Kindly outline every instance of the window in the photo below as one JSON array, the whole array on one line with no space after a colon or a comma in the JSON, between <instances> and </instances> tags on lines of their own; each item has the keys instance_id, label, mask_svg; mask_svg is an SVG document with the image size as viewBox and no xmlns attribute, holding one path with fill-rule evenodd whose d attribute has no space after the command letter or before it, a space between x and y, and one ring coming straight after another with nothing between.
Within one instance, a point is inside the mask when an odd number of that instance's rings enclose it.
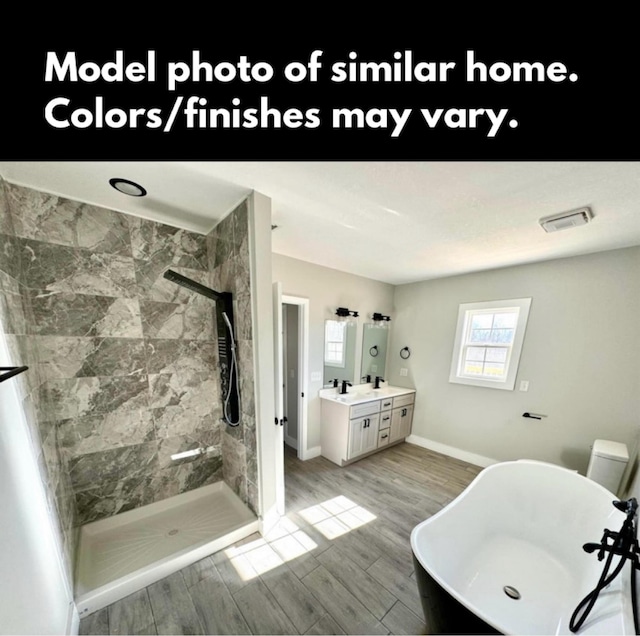
<instances>
[{"instance_id":1,"label":"window","mask_svg":"<svg viewBox=\"0 0 640 636\"><path fill-rule=\"evenodd\" d=\"M345 367L346 339L346 327L347 323L343 321L327 320L325 324L325 365L344 368Z\"/></svg>"},{"instance_id":2,"label":"window","mask_svg":"<svg viewBox=\"0 0 640 636\"><path fill-rule=\"evenodd\" d=\"M531 298L461 304L459 308L457 327L451 366L450 382L508 390L513 390L514 386L531 302Z\"/></svg>"}]
</instances>

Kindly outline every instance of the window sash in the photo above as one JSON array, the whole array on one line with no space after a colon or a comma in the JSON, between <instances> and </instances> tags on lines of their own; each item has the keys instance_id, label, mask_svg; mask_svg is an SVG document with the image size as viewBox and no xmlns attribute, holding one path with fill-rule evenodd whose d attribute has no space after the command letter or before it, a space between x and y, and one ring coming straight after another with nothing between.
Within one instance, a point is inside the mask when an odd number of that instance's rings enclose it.
<instances>
[{"instance_id":1,"label":"window sash","mask_svg":"<svg viewBox=\"0 0 640 636\"><path fill-rule=\"evenodd\" d=\"M510 390L514 388L532 298L521 298L511 300L464 303L459 306L458 317L449 382Z\"/></svg>"}]
</instances>

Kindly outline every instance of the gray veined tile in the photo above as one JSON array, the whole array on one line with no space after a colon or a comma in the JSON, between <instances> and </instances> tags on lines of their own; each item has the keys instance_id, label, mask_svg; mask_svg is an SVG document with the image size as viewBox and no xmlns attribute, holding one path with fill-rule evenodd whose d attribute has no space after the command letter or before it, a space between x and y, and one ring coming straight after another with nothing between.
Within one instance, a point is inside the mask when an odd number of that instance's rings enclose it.
<instances>
[{"instance_id":1,"label":"gray veined tile","mask_svg":"<svg viewBox=\"0 0 640 636\"><path fill-rule=\"evenodd\" d=\"M214 405L218 391L218 385L215 377L207 373L193 372L191 373L156 374L149 374L150 399L149 404L151 408L160 408L170 406L180 406L185 409L192 411L194 417L203 417L214 414Z\"/></svg>"},{"instance_id":2,"label":"gray veined tile","mask_svg":"<svg viewBox=\"0 0 640 636\"><path fill-rule=\"evenodd\" d=\"M142 338L142 326L139 301L135 299L61 292L50 292L42 290L29 290L29 300L33 313L33 321L30 327L30 333L44 335L89 337L87 336L138 338Z\"/></svg>"},{"instance_id":3,"label":"gray veined tile","mask_svg":"<svg viewBox=\"0 0 640 636\"><path fill-rule=\"evenodd\" d=\"M147 369L150 374L185 373L217 373L217 343L206 341L171 339L156 339L146 338L145 342L147 359Z\"/></svg>"},{"instance_id":4,"label":"gray veined tile","mask_svg":"<svg viewBox=\"0 0 640 636\"><path fill-rule=\"evenodd\" d=\"M139 218L129 218L131 236L134 258L146 260L157 259L162 261L165 267L170 265L194 269L207 270L207 241L204 235L175 227Z\"/></svg>"},{"instance_id":5,"label":"gray veined tile","mask_svg":"<svg viewBox=\"0 0 640 636\"><path fill-rule=\"evenodd\" d=\"M144 300L140 302L144 336L151 338L179 338L195 340L215 340L214 323L214 313L211 301L203 297L194 299L187 303L169 303Z\"/></svg>"},{"instance_id":6,"label":"gray veined tile","mask_svg":"<svg viewBox=\"0 0 640 636\"><path fill-rule=\"evenodd\" d=\"M204 403L198 405L197 410L184 404L180 404L151 409L155 424L156 433L159 438L192 434L196 431L210 431L216 433L220 438L220 431L221 407L217 404L208 404ZM211 440L211 444L206 445L220 444L220 439L216 440Z\"/></svg>"},{"instance_id":7,"label":"gray veined tile","mask_svg":"<svg viewBox=\"0 0 640 636\"><path fill-rule=\"evenodd\" d=\"M151 412L144 409L125 411L115 414L107 413L89 417L64 420L57 423L58 429L58 444L69 452L70 456L74 456L106 450L130 444L138 444L154 440L155 436L154 422Z\"/></svg>"},{"instance_id":8,"label":"gray veined tile","mask_svg":"<svg viewBox=\"0 0 640 636\"><path fill-rule=\"evenodd\" d=\"M131 244L127 217L119 212L84 203L63 198L23 187L11 185L6 189L11 207L20 211L14 224L17 236L68 246L88 249L92 251L131 256Z\"/></svg>"},{"instance_id":9,"label":"gray veined tile","mask_svg":"<svg viewBox=\"0 0 640 636\"><path fill-rule=\"evenodd\" d=\"M93 488L102 483L107 484L144 472L151 472L157 465L157 444L153 442L143 444L131 445L78 456L71 459L69 463L69 472L74 489L79 491Z\"/></svg>"},{"instance_id":10,"label":"gray veined tile","mask_svg":"<svg viewBox=\"0 0 640 636\"><path fill-rule=\"evenodd\" d=\"M212 287L211 276L210 272L206 270L191 269L174 265L165 253L155 255L149 260L135 259L134 264L139 296L146 300L162 302L185 303L191 302L197 293L165 278L164 274L166 270L170 269L175 272L207 287Z\"/></svg>"},{"instance_id":11,"label":"gray veined tile","mask_svg":"<svg viewBox=\"0 0 640 636\"><path fill-rule=\"evenodd\" d=\"M81 249L26 239L20 239L22 243L21 255L22 259L22 282L31 289L44 290L51 292L68 292L81 294L133 298L137 290L132 258L115 254L94 253L86 249Z\"/></svg>"},{"instance_id":12,"label":"gray veined tile","mask_svg":"<svg viewBox=\"0 0 640 636\"><path fill-rule=\"evenodd\" d=\"M93 349L86 355L81 368L76 372L77 377L88 376L112 376L135 375L146 375L146 354L143 340L131 338L96 338L93 342Z\"/></svg>"}]
</instances>

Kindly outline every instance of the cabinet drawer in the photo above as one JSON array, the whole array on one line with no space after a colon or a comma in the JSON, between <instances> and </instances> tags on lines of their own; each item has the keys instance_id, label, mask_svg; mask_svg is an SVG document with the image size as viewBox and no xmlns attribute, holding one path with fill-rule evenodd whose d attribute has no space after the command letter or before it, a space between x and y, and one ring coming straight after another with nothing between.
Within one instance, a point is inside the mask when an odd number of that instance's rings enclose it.
<instances>
[{"instance_id":1,"label":"cabinet drawer","mask_svg":"<svg viewBox=\"0 0 640 636\"><path fill-rule=\"evenodd\" d=\"M375 401L363 403L363 404L352 406L350 410L350 419L358 418L377 413L380 411L380 400L375 400Z\"/></svg>"},{"instance_id":2,"label":"cabinet drawer","mask_svg":"<svg viewBox=\"0 0 640 636\"><path fill-rule=\"evenodd\" d=\"M414 403L415 395L414 393L398 396L393 399L393 408L396 408L410 405Z\"/></svg>"},{"instance_id":3,"label":"cabinet drawer","mask_svg":"<svg viewBox=\"0 0 640 636\"><path fill-rule=\"evenodd\" d=\"M377 447L379 448L388 444L390 440L390 428L384 428L379 431L378 436L378 442Z\"/></svg>"},{"instance_id":4,"label":"cabinet drawer","mask_svg":"<svg viewBox=\"0 0 640 636\"><path fill-rule=\"evenodd\" d=\"M393 399L391 398L385 398L380 401L380 410L383 411L387 410L391 410L393 406Z\"/></svg>"},{"instance_id":5,"label":"cabinet drawer","mask_svg":"<svg viewBox=\"0 0 640 636\"><path fill-rule=\"evenodd\" d=\"M391 422L392 415L391 411L388 411L384 412L384 410L381 414L380 419L380 428L387 428L390 426Z\"/></svg>"}]
</instances>

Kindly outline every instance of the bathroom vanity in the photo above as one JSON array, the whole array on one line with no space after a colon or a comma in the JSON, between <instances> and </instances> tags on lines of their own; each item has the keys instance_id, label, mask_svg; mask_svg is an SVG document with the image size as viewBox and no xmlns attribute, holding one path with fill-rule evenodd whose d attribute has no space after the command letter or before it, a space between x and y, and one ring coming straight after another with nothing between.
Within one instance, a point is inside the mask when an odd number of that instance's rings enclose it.
<instances>
[{"instance_id":1,"label":"bathroom vanity","mask_svg":"<svg viewBox=\"0 0 640 636\"><path fill-rule=\"evenodd\" d=\"M376 390L369 385L359 385L346 394L340 394L337 389L324 389L320 391L321 405L321 455L335 463L344 466L365 456L402 441L411 433L415 395L415 389L387 386Z\"/></svg>"}]
</instances>

